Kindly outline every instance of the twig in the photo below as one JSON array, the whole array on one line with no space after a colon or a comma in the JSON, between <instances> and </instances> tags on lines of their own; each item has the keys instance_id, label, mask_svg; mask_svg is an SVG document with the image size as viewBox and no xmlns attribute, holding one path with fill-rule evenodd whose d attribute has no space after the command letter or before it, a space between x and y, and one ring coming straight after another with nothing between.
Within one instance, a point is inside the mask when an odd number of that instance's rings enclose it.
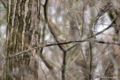
<instances>
[{"instance_id":1,"label":"twig","mask_svg":"<svg viewBox=\"0 0 120 80\"><path fill-rule=\"evenodd\" d=\"M74 45L69 47L69 48L66 49L66 52L79 45L78 43Z\"/></svg>"},{"instance_id":2,"label":"twig","mask_svg":"<svg viewBox=\"0 0 120 80\"><path fill-rule=\"evenodd\" d=\"M101 80L103 79L101 78L105 75L106 75L107 72L109 68L111 63L113 62L111 61L110 61L107 66L104 73L100 79ZM116 58L118 54L116 56L115 54L114 60Z\"/></svg>"},{"instance_id":3,"label":"twig","mask_svg":"<svg viewBox=\"0 0 120 80\"><path fill-rule=\"evenodd\" d=\"M83 9L82 22L82 26L81 33L81 37L83 36L83 32L84 22L84 17L85 19L84 15L85 17L84 13L85 15L84 11L85 13L85 8L87 4L88 3L83 1Z\"/></svg>"},{"instance_id":4,"label":"twig","mask_svg":"<svg viewBox=\"0 0 120 80\"><path fill-rule=\"evenodd\" d=\"M83 40L75 41L71 41L60 43L55 43L43 45L37 47L31 48L33 49L38 49L39 48L52 46L61 45L73 43L75 43L77 44L73 45L74 46L78 44L79 41L80 42L90 41L90 38L94 37L92 34L91 36ZM29 52L31 50L28 49L23 51L22 51L10 56L6 57L5 59L11 58L25 53L25 52ZM116 20L115 18L113 21L108 27L101 31L95 34L96 35L98 35L112 27L113 23L114 24ZM120 45L120 43L114 42L110 42L98 41L100 42L96 41L97 43L108 44ZM70 47L72 48L72 46ZM67 51L68 51L68 50L67 49ZM76 42L77 42L77 43L76 43Z\"/></svg>"},{"instance_id":5,"label":"twig","mask_svg":"<svg viewBox=\"0 0 120 80\"><path fill-rule=\"evenodd\" d=\"M96 35L98 35L102 33L112 27L113 27L116 21L116 19L113 20L113 21L108 27L101 31L95 34ZM93 35L89 37L88 38L94 37L93 36Z\"/></svg>"},{"instance_id":6,"label":"twig","mask_svg":"<svg viewBox=\"0 0 120 80\"><path fill-rule=\"evenodd\" d=\"M57 43L59 43L59 42L51 26L53 25L49 22L48 23L48 27L55 40ZM64 52L65 52L64 48L60 45L58 44L58 47Z\"/></svg>"},{"instance_id":7,"label":"twig","mask_svg":"<svg viewBox=\"0 0 120 80\"><path fill-rule=\"evenodd\" d=\"M41 65L41 64L40 62L40 67L42 71L45 76L45 79L47 80L47 76Z\"/></svg>"},{"instance_id":8,"label":"twig","mask_svg":"<svg viewBox=\"0 0 120 80\"><path fill-rule=\"evenodd\" d=\"M48 22L47 13L48 5L49 1L48 3L49 0L46 0L44 6L43 4L44 10L44 15L46 23Z\"/></svg>"},{"instance_id":9,"label":"twig","mask_svg":"<svg viewBox=\"0 0 120 80\"><path fill-rule=\"evenodd\" d=\"M53 69L53 65L52 67L42 54L43 50L44 47L43 46L40 50L40 56L46 66L49 70L51 73L52 71L51 70ZM42 36L42 42L46 41L45 40L45 34L46 26L44 24L43 28L42 33L43 31ZM45 76L45 79L47 80L47 76L41 66L41 69L43 72ZM53 75L53 77L54 77L54 76ZM55 77L56 79L56 76Z\"/></svg>"},{"instance_id":10,"label":"twig","mask_svg":"<svg viewBox=\"0 0 120 80\"><path fill-rule=\"evenodd\" d=\"M43 50L44 47L41 47L40 54L40 56L44 63L47 67L49 70L53 69L53 68L46 60L42 54ZM44 42L45 38L44 40L45 36L45 32L46 26L44 26L42 32L43 30L42 38L42 42Z\"/></svg>"},{"instance_id":11,"label":"twig","mask_svg":"<svg viewBox=\"0 0 120 80\"><path fill-rule=\"evenodd\" d=\"M58 45L58 46L61 50L63 52L63 56L62 69L62 80L65 80L65 72L66 60L66 53L67 53L61 45L60 45L58 40L51 26L53 25L48 21L47 24L48 22L48 27L50 31Z\"/></svg>"},{"instance_id":12,"label":"twig","mask_svg":"<svg viewBox=\"0 0 120 80\"><path fill-rule=\"evenodd\" d=\"M42 47L40 51L40 56L47 68L49 69L50 73L53 73L53 66L49 64L49 63L42 54L43 50L44 47ZM45 34L46 26L44 26L42 32L43 30L42 37L42 42L46 41L45 40ZM54 75L52 75L55 80L57 79L57 77L54 73ZM47 80L47 75L43 72L45 75L46 80Z\"/></svg>"},{"instance_id":13,"label":"twig","mask_svg":"<svg viewBox=\"0 0 120 80\"><path fill-rule=\"evenodd\" d=\"M67 52L65 50L63 53L63 57L62 70L62 80L65 80L65 76L66 66L66 56Z\"/></svg>"},{"instance_id":14,"label":"twig","mask_svg":"<svg viewBox=\"0 0 120 80\"><path fill-rule=\"evenodd\" d=\"M109 1L108 5L107 3L104 9L105 10L101 10L103 11L99 13L97 18L95 19L94 26L93 26L95 30L95 26L100 17L112 7L111 3Z\"/></svg>"},{"instance_id":15,"label":"twig","mask_svg":"<svg viewBox=\"0 0 120 80\"><path fill-rule=\"evenodd\" d=\"M59 43L59 41L58 40L51 26L52 26L50 22L48 20L47 13L48 5L48 1L50 0L46 0L45 4L44 5L44 12L45 20L48 25L48 27L56 42ZM62 50L63 54L63 60L62 69L63 67L62 74L62 80L65 80L65 68L64 70L66 63L66 53L67 53L64 49L60 44L58 44L58 47Z\"/></svg>"},{"instance_id":16,"label":"twig","mask_svg":"<svg viewBox=\"0 0 120 80\"><path fill-rule=\"evenodd\" d=\"M55 43L43 45L36 47L30 48L32 49L36 49L44 47L55 46L67 44L74 43L83 42L87 42L85 41L90 42L94 42L102 44L107 44L120 45L120 43L114 42L110 42L100 41L96 40L84 39L85 40L72 41L65 42L59 43ZM5 59L11 58L25 53L30 51L30 49L28 49L23 51L22 51L10 56L6 57Z\"/></svg>"},{"instance_id":17,"label":"twig","mask_svg":"<svg viewBox=\"0 0 120 80\"><path fill-rule=\"evenodd\" d=\"M92 47L91 43L89 43L90 51L90 74L92 70L92 58L93 60L92 51ZM90 76L89 74L89 80L93 79L92 78L91 74Z\"/></svg>"},{"instance_id":18,"label":"twig","mask_svg":"<svg viewBox=\"0 0 120 80\"><path fill-rule=\"evenodd\" d=\"M113 26L114 26L114 25L116 21L116 19L113 20L113 21L108 27L101 31L95 34L95 36L101 34L102 33L107 30ZM92 35L87 38L85 39L89 39L93 37L94 37L94 35ZM72 48L79 43L75 43L77 44L71 46L71 48ZM119 44L118 43L118 45L119 45ZM68 49L67 50L68 52Z\"/></svg>"},{"instance_id":19,"label":"twig","mask_svg":"<svg viewBox=\"0 0 120 80\"><path fill-rule=\"evenodd\" d=\"M76 49L73 49L69 55L70 57L68 60L68 66L69 66L73 63L71 62L70 64L70 62L72 59L72 57L75 51L78 49L79 45L78 45L74 48Z\"/></svg>"},{"instance_id":20,"label":"twig","mask_svg":"<svg viewBox=\"0 0 120 80\"><path fill-rule=\"evenodd\" d=\"M5 9L7 9L7 7L4 1L2 0L0 0L2 3Z\"/></svg>"}]
</instances>

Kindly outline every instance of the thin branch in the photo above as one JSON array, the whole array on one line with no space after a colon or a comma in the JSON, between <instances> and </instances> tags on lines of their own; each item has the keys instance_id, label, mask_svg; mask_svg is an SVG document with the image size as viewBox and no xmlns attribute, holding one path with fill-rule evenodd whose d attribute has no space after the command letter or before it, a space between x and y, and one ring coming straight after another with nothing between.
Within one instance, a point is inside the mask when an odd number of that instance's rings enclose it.
<instances>
[{"instance_id":1,"label":"thin branch","mask_svg":"<svg viewBox=\"0 0 120 80\"><path fill-rule=\"evenodd\" d=\"M75 45L73 45L74 46L79 43L78 42L85 42L85 41L90 41L90 38L94 37L92 34L91 36L83 40L79 40L79 41L68 41L68 42L63 42L63 43L52 43L52 44L46 44L46 45L42 45L40 44L42 46L35 47L31 49L38 49L38 48L42 48L42 47L56 46L56 45L64 45L64 44L76 43ZM29 49L22 51L15 54L5 58L5 59L11 58L23 54L30 51ZM111 28L112 26L114 26L114 23L115 23L116 19L113 20L113 22L106 28L103 30L95 34L95 35L98 35L109 29L109 28ZM101 44L114 44L114 45L120 45L120 43L117 43L117 42L104 42L104 41L96 41L97 43L101 43ZM72 46L71 46L72 49ZM76 42L77 42L77 43ZM67 50L68 51L68 50Z\"/></svg>"},{"instance_id":2,"label":"thin branch","mask_svg":"<svg viewBox=\"0 0 120 80\"><path fill-rule=\"evenodd\" d=\"M44 14L45 20L48 25L48 27L56 42L59 43L59 42L51 26L53 25L49 22L51 21L48 21L47 13L48 5L48 1L50 0L46 0L44 6ZM65 51L63 47L60 45L58 45L60 49L64 52Z\"/></svg>"},{"instance_id":3,"label":"thin branch","mask_svg":"<svg viewBox=\"0 0 120 80\"><path fill-rule=\"evenodd\" d=\"M67 52L65 51L63 52L63 56L62 69L62 80L65 80L65 76L66 66L66 56Z\"/></svg>"},{"instance_id":4,"label":"thin branch","mask_svg":"<svg viewBox=\"0 0 120 80\"><path fill-rule=\"evenodd\" d=\"M83 9L82 22L82 26L81 35L82 38L83 34L83 30L84 24L84 20L85 16L84 18L85 14L84 16L85 12L85 8L87 4L87 2L84 2L84 0L83 1Z\"/></svg>"},{"instance_id":5,"label":"thin branch","mask_svg":"<svg viewBox=\"0 0 120 80\"><path fill-rule=\"evenodd\" d=\"M97 18L95 19L94 26L93 26L95 30L95 25L96 25L100 17L112 7L111 2L107 3L109 4L106 4L105 8L103 9L105 10L103 10L99 13Z\"/></svg>"},{"instance_id":6,"label":"thin branch","mask_svg":"<svg viewBox=\"0 0 120 80\"><path fill-rule=\"evenodd\" d=\"M90 42L94 42L102 44L107 44L120 45L120 43L116 42L108 42L95 40L85 39L85 40L71 41L59 43L56 43L43 45L36 47L30 48L32 49L36 49L45 47L54 46L62 45L67 44L74 43L83 42L87 42L85 41ZM5 58L6 59L11 58L22 54L26 54L25 53L30 51L30 49L28 49L23 51L22 51L10 56Z\"/></svg>"},{"instance_id":7,"label":"thin branch","mask_svg":"<svg viewBox=\"0 0 120 80\"><path fill-rule=\"evenodd\" d=\"M59 42L51 26L53 24L48 21L48 27L55 40L57 43L59 43ZM60 45L58 44L58 47L64 52L65 52L64 48Z\"/></svg>"},{"instance_id":8,"label":"thin branch","mask_svg":"<svg viewBox=\"0 0 120 80\"><path fill-rule=\"evenodd\" d=\"M47 62L47 61L42 54L41 56L40 56L44 63L50 71L51 70L54 68Z\"/></svg>"},{"instance_id":9,"label":"thin branch","mask_svg":"<svg viewBox=\"0 0 120 80\"><path fill-rule=\"evenodd\" d=\"M40 67L42 71L45 76L45 79L47 80L47 76L41 65L41 64L40 62Z\"/></svg>"},{"instance_id":10,"label":"thin branch","mask_svg":"<svg viewBox=\"0 0 120 80\"><path fill-rule=\"evenodd\" d=\"M50 73L53 73L53 66L49 64L49 60L48 62L42 54L43 50L44 47L43 46L40 50L40 56L47 68L49 69ZM42 33L43 31L42 36L42 43L44 43L45 39L45 34L46 26L43 26ZM41 66L41 69L43 72L45 76L45 79L47 80L47 76L43 70ZM52 75L55 80L57 79L57 77L54 73L54 75Z\"/></svg>"},{"instance_id":11,"label":"thin branch","mask_svg":"<svg viewBox=\"0 0 120 80\"><path fill-rule=\"evenodd\" d=\"M48 22L47 13L48 8L48 4L49 2L48 1L50 0L46 0L44 6L43 4L44 10L44 15L46 23Z\"/></svg>"},{"instance_id":12,"label":"thin branch","mask_svg":"<svg viewBox=\"0 0 120 80\"><path fill-rule=\"evenodd\" d=\"M45 38L45 34L46 26L44 24L42 31L43 32L42 35L42 41L44 44ZM41 54L42 56L43 48L41 48L40 52L40 56Z\"/></svg>"},{"instance_id":13,"label":"thin branch","mask_svg":"<svg viewBox=\"0 0 120 80\"><path fill-rule=\"evenodd\" d=\"M59 43L59 41L58 40L51 26L53 25L48 21L47 13L48 5L48 1L50 0L46 0L45 4L44 5L44 14L45 20L48 25L48 27L56 42ZM62 50L63 54L63 60L62 69L63 67L62 74L62 80L65 80L65 68L64 70L66 63L66 53L67 53L64 49L60 44L58 44L58 47Z\"/></svg>"},{"instance_id":14,"label":"thin branch","mask_svg":"<svg viewBox=\"0 0 120 80\"><path fill-rule=\"evenodd\" d=\"M69 55L70 57L68 60L68 65L69 67L72 63L73 62L70 63L71 60L72 62L72 59L74 52L78 49L79 45L78 45L74 48L76 49L73 49Z\"/></svg>"},{"instance_id":15,"label":"thin branch","mask_svg":"<svg viewBox=\"0 0 120 80\"><path fill-rule=\"evenodd\" d=\"M47 61L43 55L42 56L43 48L44 48L43 46L40 50L40 56L44 63L50 71L51 70L54 68L47 62ZM43 30L42 37L42 42L44 42L45 38L44 40L45 36L45 32L46 26L44 26L42 32Z\"/></svg>"},{"instance_id":16,"label":"thin branch","mask_svg":"<svg viewBox=\"0 0 120 80\"><path fill-rule=\"evenodd\" d=\"M108 27L101 31L95 34L95 36L101 34L102 33L112 27L113 27L116 21L116 19L114 19L110 25ZM72 45L70 48L71 49L79 43L75 43L77 44ZM94 37L94 35L92 35L87 38L85 39L89 39L93 37ZM67 52L69 49L68 47ZM119 45L118 43L117 45Z\"/></svg>"},{"instance_id":17,"label":"thin branch","mask_svg":"<svg viewBox=\"0 0 120 80\"><path fill-rule=\"evenodd\" d=\"M90 51L90 74L92 70L92 58L93 60L92 51L92 47L91 43L89 43ZM93 79L92 78L91 74L90 76L89 74L89 80Z\"/></svg>"},{"instance_id":18,"label":"thin branch","mask_svg":"<svg viewBox=\"0 0 120 80\"><path fill-rule=\"evenodd\" d=\"M2 3L5 9L7 9L7 7L4 1L2 0L0 0Z\"/></svg>"},{"instance_id":19,"label":"thin branch","mask_svg":"<svg viewBox=\"0 0 120 80\"><path fill-rule=\"evenodd\" d=\"M100 34L107 30L115 25L116 19L113 20L113 21L108 27L101 31L95 34L95 36ZM94 35L91 35L91 36L86 39L94 37Z\"/></svg>"},{"instance_id":20,"label":"thin branch","mask_svg":"<svg viewBox=\"0 0 120 80\"><path fill-rule=\"evenodd\" d=\"M66 52L79 45L78 43L74 45L69 47L69 48L66 49Z\"/></svg>"},{"instance_id":21,"label":"thin branch","mask_svg":"<svg viewBox=\"0 0 120 80\"><path fill-rule=\"evenodd\" d=\"M58 46L62 51L63 52L63 56L62 69L62 80L65 80L65 72L66 60L66 53L67 53L64 49L60 44L58 44L59 42L51 26L52 26L52 22L51 24L48 20L47 24L48 22L48 27L50 31L58 45Z\"/></svg>"},{"instance_id":22,"label":"thin branch","mask_svg":"<svg viewBox=\"0 0 120 80\"><path fill-rule=\"evenodd\" d=\"M98 80L102 80L102 78L105 74L106 75L107 72L112 62L113 61L110 61L107 66L104 73L100 79ZM118 54L116 56L115 54L114 60L116 58Z\"/></svg>"}]
</instances>

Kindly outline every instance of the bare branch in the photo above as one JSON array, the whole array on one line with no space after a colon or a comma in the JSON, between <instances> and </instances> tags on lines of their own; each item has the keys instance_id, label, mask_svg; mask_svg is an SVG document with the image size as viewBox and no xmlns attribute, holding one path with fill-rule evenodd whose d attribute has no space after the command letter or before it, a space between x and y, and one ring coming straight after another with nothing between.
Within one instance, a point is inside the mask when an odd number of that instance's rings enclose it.
<instances>
[{"instance_id":1,"label":"bare branch","mask_svg":"<svg viewBox=\"0 0 120 80\"><path fill-rule=\"evenodd\" d=\"M93 56L92 51L92 47L91 43L89 43L90 51L90 74L92 70L92 61L93 57L92 54ZM90 76L89 74L89 80L93 79L92 78L91 74Z\"/></svg>"},{"instance_id":2,"label":"bare branch","mask_svg":"<svg viewBox=\"0 0 120 80\"><path fill-rule=\"evenodd\" d=\"M2 3L5 9L7 9L7 7L4 1L2 0L0 0Z\"/></svg>"},{"instance_id":3,"label":"bare branch","mask_svg":"<svg viewBox=\"0 0 120 80\"><path fill-rule=\"evenodd\" d=\"M54 46L68 44L73 43L86 42L86 41L89 42L94 42L102 44L107 44L120 45L120 43L116 42L108 42L95 40L85 39L85 40L71 41L59 43L48 44L39 46L38 47L30 48L32 49L36 49L45 47ZM26 54L25 53L30 51L30 49L28 49L23 51L22 51L10 56L5 58L6 59L11 58L22 54Z\"/></svg>"},{"instance_id":4,"label":"bare branch","mask_svg":"<svg viewBox=\"0 0 120 80\"><path fill-rule=\"evenodd\" d=\"M4 1L2 0L0 0L2 3L5 9L7 9L7 7Z\"/></svg>"},{"instance_id":5,"label":"bare branch","mask_svg":"<svg viewBox=\"0 0 120 80\"><path fill-rule=\"evenodd\" d=\"M113 21L108 27L101 31L95 34L95 36L98 35L102 33L115 25L116 19L113 20ZM71 49L79 43L77 43L71 46L71 47L67 49L67 51ZM87 38L85 39L89 39L93 37L94 37L94 35L92 35ZM117 45L119 45L118 43Z\"/></svg>"},{"instance_id":6,"label":"bare branch","mask_svg":"<svg viewBox=\"0 0 120 80\"><path fill-rule=\"evenodd\" d=\"M104 10L101 11L98 15L96 19L95 18L94 26L93 26L95 30L95 24L96 26L97 22L102 15L106 12L112 7L111 2L110 2L108 3L107 3L104 9Z\"/></svg>"},{"instance_id":7,"label":"bare branch","mask_svg":"<svg viewBox=\"0 0 120 80\"><path fill-rule=\"evenodd\" d=\"M105 75L106 75L107 72L109 68L111 63L113 62L111 60L106 67L105 72L104 73L100 79L101 80L103 79L101 78ZM118 54L114 56L114 60L116 58Z\"/></svg>"},{"instance_id":8,"label":"bare branch","mask_svg":"<svg viewBox=\"0 0 120 80\"><path fill-rule=\"evenodd\" d=\"M66 60L66 53L67 53L64 49L60 44L58 44L58 47L62 50L63 54L63 58L62 69L62 80L65 80L65 72ZM48 20L47 24L48 22L48 27L56 42L59 43L59 41L58 40L51 26L52 26L52 22L51 24Z\"/></svg>"},{"instance_id":9,"label":"bare branch","mask_svg":"<svg viewBox=\"0 0 120 80\"><path fill-rule=\"evenodd\" d=\"M47 76L41 65L41 64L40 62L40 67L42 71L45 76L45 79L48 80L47 77Z\"/></svg>"},{"instance_id":10,"label":"bare branch","mask_svg":"<svg viewBox=\"0 0 120 80\"><path fill-rule=\"evenodd\" d=\"M36 49L46 47L52 46L61 45L73 43L77 43L74 45L73 46L74 46L78 44L78 42L82 42L89 41L90 42L90 38L94 37L92 34L91 36L83 40L74 41L70 41L61 43L55 43L43 45L40 44L40 46L32 48L32 49ZM22 51L10 56L5 58L6 59L14 57L25 53L25 52L29 52L31 50L29 49ZM95 35L99 35L100 34L107 30L113 26L116 20L117 19L113 20L113 21L108 27L101 31L95 34ZM104 44L109 44L120 45L120 43L115 42L111 42L97 41L98 40L95 41L94 42ZM72 48L73 48L71 45L71 48L69 48L65 51L67 51ZM91 41L92 42L94 41Z\"/></svg>"}]
</instances>

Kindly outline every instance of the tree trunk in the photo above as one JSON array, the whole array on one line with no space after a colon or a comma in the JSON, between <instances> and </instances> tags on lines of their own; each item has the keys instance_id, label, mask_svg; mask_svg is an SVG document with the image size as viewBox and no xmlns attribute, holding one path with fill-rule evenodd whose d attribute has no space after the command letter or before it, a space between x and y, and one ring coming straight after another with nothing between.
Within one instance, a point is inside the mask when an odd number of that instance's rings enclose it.
<instances>
[{"instance_id":1,"label":"tree trunk","mask_svg":"<svg viewBox=\"0 0 120 80\"><path fill-rule=\"evenodd\" d=\"M37 80L38 75L37 72L38 64L36 56L35 58L36 52L38 50L31 49L33 50L27 51L27 49L30 49L32 47L38 46L37 45L40 39L40 35L37 30L39 30L38 27L40 20L40 10L41 0L8 0L8 4L7 15L7 22L8 22L6 34L7 35L6 44L7 46L6 51L7 51L5 56L7 57L6 60L4 79L7 80ZM12 57L9 56L14 55L15 55L19 53L20 51L21 53L22 54ZM26 49L26 53L25 51Z\"/></svg>"}]
</instances>

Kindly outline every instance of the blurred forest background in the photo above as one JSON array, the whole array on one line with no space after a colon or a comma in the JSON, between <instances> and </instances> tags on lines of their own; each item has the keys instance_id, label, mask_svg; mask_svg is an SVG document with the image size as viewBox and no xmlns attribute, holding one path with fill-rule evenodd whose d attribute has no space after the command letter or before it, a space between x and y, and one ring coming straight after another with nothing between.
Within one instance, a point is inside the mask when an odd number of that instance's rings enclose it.
<instances>
[{"instance_id":1,"label":"blurred forest background","mask_svg":"<svg viewBox=\"0 0 120 80\"><path fill-rule=\"evenodd\" d=\"M0 80L120 80L120 0L0 0Z\"/></svg>"}]
</instances>

